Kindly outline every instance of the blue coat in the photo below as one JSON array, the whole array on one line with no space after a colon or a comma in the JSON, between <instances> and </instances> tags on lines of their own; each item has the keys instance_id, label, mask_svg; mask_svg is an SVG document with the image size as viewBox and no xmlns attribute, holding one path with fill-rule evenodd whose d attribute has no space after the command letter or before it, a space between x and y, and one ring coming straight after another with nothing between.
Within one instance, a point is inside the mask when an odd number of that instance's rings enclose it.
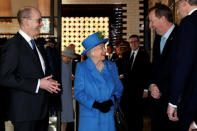
<instances>
[{"instance_id":1,"label":"blue coat","mask_svg":"<svg viewBox=\"0 0 197 131\"><path fill-rule=\"evenodd\" d=\"M86 60L77 64L74 86L74 96L76 100L80 103L79 124L79 131L115 131L114 118L113 116L114 112L114 106L112 106L110 111L107 113L103 113L99 111L99 110L92 107L94 102L95 101L102 102L110 99L114 102L113 95L116 95L119 100L122 94L123 87L121 82L119 79L117 69L115 63L105 60L104 63L104 68L101 74L96 68L92 60L90 58Z\"/></svg>"}]
</instances>

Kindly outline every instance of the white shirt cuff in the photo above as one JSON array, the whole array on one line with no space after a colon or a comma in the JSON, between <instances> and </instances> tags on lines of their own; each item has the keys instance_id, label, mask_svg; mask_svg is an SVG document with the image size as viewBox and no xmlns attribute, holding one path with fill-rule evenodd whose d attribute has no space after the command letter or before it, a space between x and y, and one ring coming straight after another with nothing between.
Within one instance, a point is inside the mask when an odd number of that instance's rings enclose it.
<instances>
[{"instance_id":1,"label":"white shirt cuff","mask_svg":"<svg viewBox=\"0 0 197 131\"><path fill-rule=\"evenodd\" d=\"M36 91L35 93L38 93L40 85L40 79L38 79L38 81Z\"/></svg>"},{"instance_id":2,"label":"white shirt cuff","mask_svg":"<svg viewBox=\"0 0 197 131\"><path fill-rule=\"evenodd\" d=\"M173 105L172 103L169 103L167 104L174 108L177 108L177 105Z\"/></svg>"},{"instance_id":3,"label":"white shirt cuff","mask_svg":"<svg viewBox=\"0 0 197 131\"><path fill-rule=\"evenodd\" d=\"M197 128L197 126L195 122L194 121L194 126L196 130Z\"/></svg>"},{"instance_id":4,"label":"white shirt cuff","mask_svg":"<svg viewBox=\"0 0 197 131\"><path fill-rule=\"evenodd\" d=\"M144 89L144 92L148 92L148 89Z\"/></svg>"}]
</instances>

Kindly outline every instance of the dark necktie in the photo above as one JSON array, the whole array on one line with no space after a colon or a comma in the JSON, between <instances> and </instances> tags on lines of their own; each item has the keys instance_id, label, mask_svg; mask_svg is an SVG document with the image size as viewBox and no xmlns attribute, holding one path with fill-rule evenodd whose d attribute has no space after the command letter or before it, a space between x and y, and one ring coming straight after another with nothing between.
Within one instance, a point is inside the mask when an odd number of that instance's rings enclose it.
<instances>
[{"instance_id":1,"label":"dark necktie","mask_svg":"<svg viewBox=\"0 0 197 131\"><path fill-rule=\"evenodd\" d=\"M40 59L38 53L36 49L36 45L34 40L33 39L31 40L30 41L32 45L33 51L38 58L40 62Z\"/></svg>"},{"instance_id":2,"label":"dark necktie","mask_svg":"<svg viewBox=\"0 0 197 131\"><path fill-rule=\"evenodd\" d=\"M32 45L33 51L38 59L38 61L40 65L41 68L42 66L38 53L36 49L36 45L34 40L33 39L31 40L30 41ZM42 71L43 71L43 70L42 69Z\"/></svg>"},{"instance_id":3,"label":"dark necktie","mask_svg":"<svg viewBox=\"0 0 197 131\"><path fill-rule=\"evenodd\" d=\"M135 52L133 52L131 56L129 61L131 66L132 66L133 60L134 60L134 56Z\"/></svg>"},{"instance_id":4,"label":"dark necktie","mask_svg":"<svg viewBox=\"0 0 197 131\"><path fill-rule=\"evenodd\" d=\"M30 41L32 45L33 50L35 53L36 49L36 45L34 40L32 38Z\"/></svg>"}]
</instances>

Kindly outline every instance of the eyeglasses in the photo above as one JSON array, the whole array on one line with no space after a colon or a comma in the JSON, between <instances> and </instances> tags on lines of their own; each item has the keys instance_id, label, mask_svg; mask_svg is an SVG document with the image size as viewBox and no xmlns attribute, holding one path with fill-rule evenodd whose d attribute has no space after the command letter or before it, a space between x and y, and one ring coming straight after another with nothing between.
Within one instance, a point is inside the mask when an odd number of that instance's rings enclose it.
<instances>
[{"instance_id":1,"label":"eyeglasses","mask_svg":"<svg viewBox=\"0 0 197 131\"><path fill-rule=\"evenodd\" d=\"M27 17L22 17L30 20L35 20L36 22L41 23L42 22L42 18L34 19Z\"/></svg>"},{"instance_id":2,"label":"eyeglasses","mask_svg":"<svg viewBox=\"0 0 197 131\"><path fill-rule=\"evenodd\" d=\"M42 21L42 18L34 19L29 18L32 20L34 20L38 22L39 23L43 22Z\"/></svg>"}]
</instances>

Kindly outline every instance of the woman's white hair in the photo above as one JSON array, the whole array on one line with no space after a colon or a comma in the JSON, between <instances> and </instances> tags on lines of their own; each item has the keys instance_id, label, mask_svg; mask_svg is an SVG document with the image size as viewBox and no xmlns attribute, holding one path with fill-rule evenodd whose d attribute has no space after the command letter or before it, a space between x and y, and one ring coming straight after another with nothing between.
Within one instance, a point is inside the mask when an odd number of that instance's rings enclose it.
<instances>
[{"instance_id":1,"label":"woman's white hair","mask_svg":"<svg viewBox=\"0 0 197 131\"><path fill-rule=\"evenodd\" d=\"M88 58L92 58L94 55L94 51L95 47L91 49L86 53L86 54Z\"/></svg>"}]
</instances>

